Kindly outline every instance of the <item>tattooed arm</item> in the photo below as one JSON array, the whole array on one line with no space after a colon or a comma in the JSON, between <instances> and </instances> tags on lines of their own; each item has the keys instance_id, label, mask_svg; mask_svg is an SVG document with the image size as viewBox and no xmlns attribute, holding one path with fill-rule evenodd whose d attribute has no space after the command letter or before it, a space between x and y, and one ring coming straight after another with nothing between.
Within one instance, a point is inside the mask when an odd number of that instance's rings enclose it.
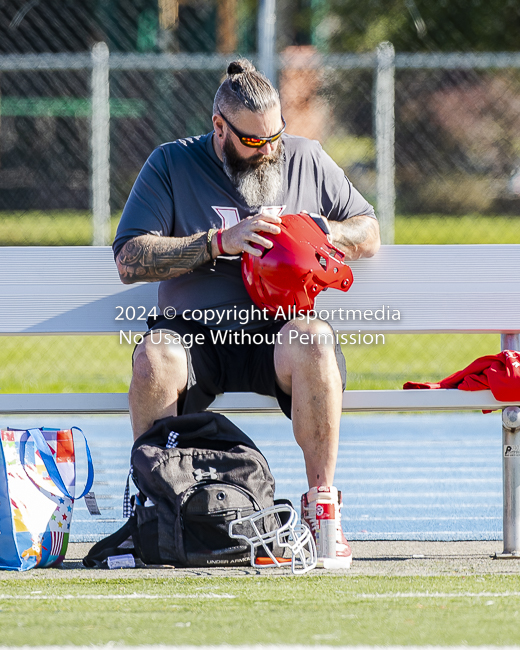
<instances>
[{"instance_id":1,"label":"tattooed arm","mask_svg":"<svg viewBox=\"0 0 520 650\"><path fill-rule=\"evenodd\" d=\"M345 253L347 260L355 260L364 257L372 257L379 249L380 244L379 225L376 219L368 216L359 215L349 218L343 221L327 221L331 230L333 243Z\"/></svg>"},{"instance_id":2,"label":"tattooed arm","mask_svg":"<svg viewBox=\"0 0 520 650\"><path fill-rule=\"evenodd\" d=\"M126 242L117 257L116 262L121 281L125 284L131 284L137 282L153 282L176 277L188 272L209 261L210 257L207 250L207 233L203 232L187 237L161 237L154 235L143 235L133 238ZM356 216L343 221L329 221L333 243L347 254L347 261L375 255L380 244L378 222L370 216ZM212 257L214 258L219 254L215 236L213 236L212 247Z\"/></svg>"},{"instance_id":3,"label":"tattooed arm","mask_svg":"<svg viewBox=\"0 0 520 650\"><path fill-rule=\"evenodd\" d=\"M131 284L137 282L153 282L180 276L211 260L207 248L207 233L203 232L186 237L161 237L153 235L143 235L132 238L126 242L117 257L116 262L121 281L125 284ZM218 255L218 248L215 252L215 241L213 241L213 256Z\"/></svg>"}]
</instances>

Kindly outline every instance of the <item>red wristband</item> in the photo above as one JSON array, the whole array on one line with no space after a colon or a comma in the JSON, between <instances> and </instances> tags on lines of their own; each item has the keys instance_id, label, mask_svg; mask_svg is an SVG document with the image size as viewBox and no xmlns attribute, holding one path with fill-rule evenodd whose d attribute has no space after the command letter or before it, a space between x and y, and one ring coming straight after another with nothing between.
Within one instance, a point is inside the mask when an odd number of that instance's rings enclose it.
<instances>
[{"instance_id":1,"label":"red wristband","mask_svg":"<svg viewBox=\"0 0 520 650\"><path fill-rule=\"evenodd\" d=\"M222 237L223 229L219 229L217 232L217 245L220 256L221 255L225 254L222 243Z\"/></svg>"}]
</instances>

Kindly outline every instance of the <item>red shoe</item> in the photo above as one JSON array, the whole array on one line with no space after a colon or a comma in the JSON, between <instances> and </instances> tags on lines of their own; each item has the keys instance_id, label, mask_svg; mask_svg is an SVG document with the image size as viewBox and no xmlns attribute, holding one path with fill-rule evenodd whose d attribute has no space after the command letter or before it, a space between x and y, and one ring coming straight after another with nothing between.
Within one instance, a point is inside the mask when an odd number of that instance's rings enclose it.
<instances>
[{"instance_id":1,"label":"red shoe","mask_svg":"<svg viewBox=\"0 0 520 650\"><path fill-rule=\"evenodd\" d=\"M352 562L352 551L344 535L341 525L341 510L342 506L341 493L334 487L313 487L301 497L301 519L310 529L313 534L317 548L318 566L329 569L349 569Z\"/></svg>"}]
</instances>

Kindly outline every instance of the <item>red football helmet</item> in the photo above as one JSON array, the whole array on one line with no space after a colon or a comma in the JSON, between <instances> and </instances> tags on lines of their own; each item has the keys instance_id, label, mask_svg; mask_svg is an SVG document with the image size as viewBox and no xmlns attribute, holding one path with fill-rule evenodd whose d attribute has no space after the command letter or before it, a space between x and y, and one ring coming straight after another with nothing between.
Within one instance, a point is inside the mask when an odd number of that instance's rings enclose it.
<instances>
[{"instance_id":1,"label":"red football helmet","mask_svg":"<svg viewBox=\"0 0 520 650\"><path fill-rule=\"evenodd\" d=\"M324 289L330 287L347 292L354 280L350 267L344 262L345 254L329 242L328 234L330 234L326 221L318 215L301 213L282 216L281 233L274 235L267 233L261 233L263 237L273 242L273 248L263 250L262 256L258 257L246 253L242 254L242 275L245 285L252 300L261 309L266 308L270 315L274 317L280 306L286 314L289 308L305 313L313 309L316 296Z\"/></svg>"}]
</instances>

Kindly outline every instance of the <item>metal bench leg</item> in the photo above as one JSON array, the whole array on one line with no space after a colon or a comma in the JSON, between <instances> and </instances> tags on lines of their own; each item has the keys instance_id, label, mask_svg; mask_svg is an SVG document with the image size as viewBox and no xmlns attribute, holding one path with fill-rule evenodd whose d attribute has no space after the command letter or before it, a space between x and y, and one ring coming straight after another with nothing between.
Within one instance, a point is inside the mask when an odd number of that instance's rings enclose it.
<instances>
[{"instance_id":1,"label":"metal bench leg","mask_svg":"<svg viewBox=\"0 0 520 650\"><path fill-rule=\"evenodd\" d=\"M502 411L502 419L503 445L502 449L503 459L503 537L504 547L502 556L520 558L520 409L516 407L508 407Z\"/></svg>"},{"instance_id":2,"label":"metal bench leg","mask_svg":"<svg viewBox=\"0 0 520 650\"><path fill-rule=\"evenodd\" d=\"M520 407L508 407L502 410L502 431L503 445L502 449L503 465L503 553L497 558L513 558L520 559ZM506 349L519 350L520 346L520 337L516 334L502 334L502 350Z\"/></svg>"}]
</instances>

